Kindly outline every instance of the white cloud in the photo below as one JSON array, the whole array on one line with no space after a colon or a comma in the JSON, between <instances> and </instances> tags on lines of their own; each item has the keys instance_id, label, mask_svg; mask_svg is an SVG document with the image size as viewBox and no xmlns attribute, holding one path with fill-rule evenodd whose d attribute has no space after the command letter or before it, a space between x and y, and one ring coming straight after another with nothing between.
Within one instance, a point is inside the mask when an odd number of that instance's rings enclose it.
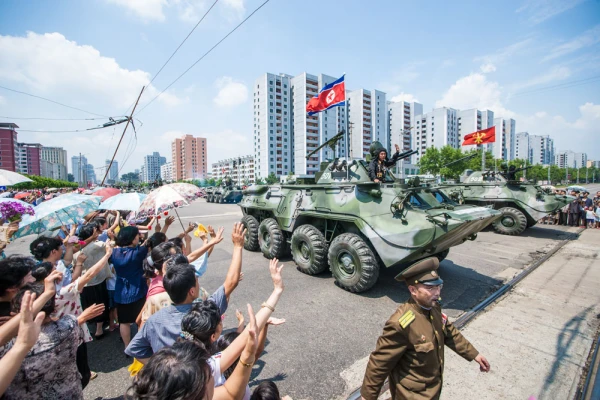
<instances>
[{"instance_id":1,"label":"white cloud","mask_svg":"<svg viewBox=\"0 0 600 400\"><path fill-rule=\"evenodd\" d=\"M409 102L418 102L418 99L413 96L412 94L401 92L400 94L392 97L391 100L393 102L398 102L402 101Z\"/></svg>"},{"instance_id":2,"label":"white cloud","mask_svg":"<svg viewBox=\"0 0 600 400\"><path fill-rule=\"evenodd\" d=\"M497 82L487 80L486 76L480 73L473 73L456 81L448 90L441 99L436 102L436 107L447 107L464 110L473 108L493 110L499 116L508 117L512 117L514 113L506 109L502 103L501 98L501 88Z\"/></svg>"},{"instance_id":3,"label":"white cloud","mask_svg":"<svg viewBox=\"0 0 600 400\"><path fill-rule=\"evenodd\" d=\"M526 0L522 7L516 10L517 14L523 12L529 15L529 21L535 24L540 23L555 16L567 11L585 1L586 0Z\"/></svg>"},{"instance_id":4,"label":"white cloud","mask_svg":"<svg viewBox=\"0 0 600 400\"><path fill-rule=\"evenodd\" d=\"M593 46L600 43L600 25L596 25L596 26L584 32L570 41L553 48L547 56L542 59L542 61L547 61L567 55L583 48Z\"/></svg>"},{"instance_id":5,"label":"white cloud","mask_svg":"<svg viewBox=\"0 0 600 400\"><path fill-rule=\"evenodd\" d=\"M456 61L453 59L447 59L443 61L441 65L441 68L448 68L453 66L456 65Z\"/></svg>"},{"instance_id":6,"label":"white cloud","mask_svg":"<svg viewBox=\"0 0 600 400\"><path fill-rule=\"evenodd\" d=\"M482 73L488 73L495 72L496 70L496 66L492 63L485 63L480 66L480 69Z\"/></svg>"},{"instance_id":7,"label":"white cloud","mask_svg":"<svg viewBox=\"0 0 600 400\"><path fill-rule=\"evenodd\" d=\"M236 82L230 77L223 77L215 80L215 87L219 90L217 96L213 99L214 103L221 107L227 107L236 106L245 102L248 97L248 88L244 83Z\"/></svg>"},{"instance_id":8,"label":"white cloud","mask_svg":"<svg viewBox=\"0 0 600 400\"><path fill-rule=\"evenodd\" d=\"M146 22L155 21L161 22L165 20L165 16L163 10L163 6L169 5L167 0L105 0L109 2L125 8L139 17Z\"/></svg>"},{"instance_id":9,"label":"white cloud","mask_svg":"<svg viewBox=\"0 0 600 400\"><path fill-rule=\"evenodd\" d=\"M533 38L528 38L509 45L500 49L493 53L481 56L475 57L474 60L476 62L480 62L485 65L485 64L489 64L498 65L503 63L507 61L512 57L522 52L527 49L533 44L534 40Z\"/></svg>"}]
</instances>

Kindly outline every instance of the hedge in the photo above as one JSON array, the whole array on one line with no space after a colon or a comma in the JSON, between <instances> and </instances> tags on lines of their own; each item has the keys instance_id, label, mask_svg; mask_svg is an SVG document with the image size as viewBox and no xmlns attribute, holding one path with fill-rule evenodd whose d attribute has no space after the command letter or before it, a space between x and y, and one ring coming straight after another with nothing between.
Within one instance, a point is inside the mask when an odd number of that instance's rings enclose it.
<instances>
[{"instance_id":1,"label":"hedge","mask_svg":"<svg viewBox=\"0 0 600 400\"><path fill-rule=\"evenodd\" d=\"M33 181L31 182L25 182L17 184L12 186L12 188L17 189L40 189L48 187L49 188L62 188L66 187L73 188L77 188L78 184L74 182L71 182L33 175L29 175L23 174L27 177Z\"/></svg>"}]
</instances>

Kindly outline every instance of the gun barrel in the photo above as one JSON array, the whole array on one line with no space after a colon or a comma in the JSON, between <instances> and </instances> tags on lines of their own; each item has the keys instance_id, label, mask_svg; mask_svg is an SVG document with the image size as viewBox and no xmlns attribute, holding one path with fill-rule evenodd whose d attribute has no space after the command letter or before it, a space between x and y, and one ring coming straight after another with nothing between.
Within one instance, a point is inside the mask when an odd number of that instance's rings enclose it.
<instances>
[{"instance_id":1,"label":"gun barrel","mask_svg":"<svg viewBox=\"0 0 600 400\"><path fill-rule=\"evenodd\" d=\"M418 150L408 150L408 151L401 153L400 154L398 158L400 161L400 159L404 159L409 157L415 154L418 154Z\"/></svg>"}]
</instances>

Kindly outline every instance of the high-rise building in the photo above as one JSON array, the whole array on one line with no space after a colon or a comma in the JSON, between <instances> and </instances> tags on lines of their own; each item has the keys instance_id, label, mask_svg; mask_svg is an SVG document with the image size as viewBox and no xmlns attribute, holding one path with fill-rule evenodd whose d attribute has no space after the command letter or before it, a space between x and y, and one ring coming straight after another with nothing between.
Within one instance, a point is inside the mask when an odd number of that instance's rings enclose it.
<instances>
[{"instance_id":1,"label":"high-rise building","mask_svg":"<svg viewBox=\"0 0 600 400\"><path fill-rule=\"evenodd\" d=\"M428 113L416 116L416 126L413 139L413 149L418 150L419 154L415 156L417 164L428 147L433 147L440 148L449 145L457 149L462 142L459 138L457 110L451 108L443 107L434 109Z\"/></svg>"},{"instance_id":2,"label":"high-rise building","mask_svg":"<svg viewBox=\"0 0 600 400\"><path fill-rule=\"evenodd\" d=\"M17 172L17 140L18 134L16 130L19 126L13 123L0 123L0 169L4 169L10 171Z\"/></svg>"},{"instance_id":3,"label":"high-rise building","mask_svg":"<svg viewBox=\"0 0 600 400\"><path fill-rule=\"evenodd\" d=\"M173 162L168 162L166 163L160 167L160 175L162 180L166 182L171 182L174 180L173 177Z\"/></svg>"},{"instance_id":4,"label":"high-rise building","mask_svg":"<svg viewBox=\"0 0 600 400\"><path fill-rule=\"evenodd\" d=\"M530 151L529 132L520 132L515 135L514 148L514 159L529 160L530 156Z\"/></svg>"},{"instance_id":5,"label":"high-rise building","mask_svg":"<svg viewBox=\"0 0 600 400\"><path fill-rule=\"evenodd\" d=\"M97 180L94 167L92 164L88 164L85 166L86 170L85 176L86 182L86 186L92 185L98 183Z\"/></svg>"},{"instance_id":6,"label":"high-rise building","mask_svg":"<svg viewBox=\"0 0 600 400\"><path fill-rule=\"evenodd\" d=\"M529 135L529 163L532 164L552 165L555 161L554 148L554 144L553 139L548 136L534 135Z\"/></svg>"},{"instance_id":7,"label":"high-rise building","mask_svg":"<svg viewBox=\"0 0 600 400\"><path fill-rule=\"evenodd\" d=\"M493 125L497 128L495 129L496 141L493 143L488 145L488 150L492 152L493 156L498 159L509 161L514 159L514 147L513 145L516 139L516 132L515 134L516 123L514 119L499 118L493 118ZM493 114L490 110L489 112Z\"/></svg>"},{"instance_id":8,"label":"high-rise building","mask_svg":"<svg viewBox=\"0 0 600 400\"><path fill-rule=\"evenodd\" d=\"M359 89L347 93L349 130L350 130L350 143L349 156L353 159L358 159L365 158L369 151L369 147L373 141L379 141L386 149L390 150L389 135L387 124L387 108L386 93L376 90L371 90Z\"/></svg>"},{"instance_id":9,"label":"high-rise building","mask_svg":"<svg viewBox=\"0 0 600 400\"><path fill-rule=\"evenodd\" d=\"M413 145L413 136L416 126L416 115L423 115L423 105L416 102L410 102L401 101L397 102L388 102L387 108L388 114L388 122L390 150L393 154L394 150L392 147L397 143L400 147L402 152L411 150ZM404 160L404 163L409 164L416 157L412 156Z\"/></svg>"},{"instance_id":10,"label":"high-rise building","mask_svg":"<svg viewBox=\"0 0 600 400\"><path fill-rule=\"evenodd\" d=\"M568 150L566 151L560 151L555 153L554 164L564 169L567 165L570 168L582 168L587 165L587 153L579 153Z\"/></svg>"},{"instance_id":11,"label":"high-rise building","mask_svg":"<svg viewBox=\"0 0 600 400\"><path fill-rule=\"evenodd\" d=\"M142 182L153 182L160 177L160 167L166 163L166 158L161 156L160 156L159 152L153 152L152 154L144 157L144 163L142 169L143 173L142 178Z\"/></svg>"},{"instance_id":12,"label":"high-rise building","mask_svg":"<svg viewBox=\"0 0 600 400\"><path fill-rule=\"evenodd\" d=\"M87 174L88 170L87 165L88 165L86 156L81 155L79 156L72 156L72 173L74 177L74 182L78 182L80 186L87 186Z\"/></svg>"},{"instance_id":13,"label":"high-rise building","mask_svg":"<svg viewBox=\"0 0 600 400\"><path fill-rule=\"evenodd\" d=\"M24 174L27 174L41 176L41 165L42 161L41 154L42 145L40 144L17 143L17 172Z\"/></svg>"},{"instance_id":14,"label":"high-rise building","mask_svg":"<svg viewBox=\"0 0 600 400\"><path fill-rule=\"evenodd\" d=\"M177 181L182 180L201 179L205 179L207 172L207 139L199 137L194 137L188 134L176 139L172 143L173 180Z\"/></svg>"},{"instance_id":15,"label":"high-rise building","mask_svg":"<svg viewBox=\"0 0 600 400\"><path fill-rule=\"evenodd\" d=\"M105 160L104 174L106 175L106 183L109 184L115 184L118 180L118 176L119 170L118 163L115 159L111 164L111 160ZM106 172L110 167L110 169L107 174Z\"/></svg>"},{"instance_id":16,"label":"high-rise building","mask_svg":"<svg viewBox=\"0 0 600 400\"><path fill-rule=\"evenodd\" d=\"M236 157L225 159L212 164L212 172L211 177L217 180L230 176L233 182L242 185L246 183L255 183L254 155L245 155L247 156Z\"/></svg>"},{"instance_id":17,"label":"high-rise building","mask_svg":"<svg viewBox=\"0 0 600 400\"><path fill-rule=\"evenodd\" d=\"M480 130L489 128L494 125L494 112L489 110L467 109L469 110L457 110L458 126L458 137L457 146L466 151L483 148L487 151L494 151L494 144L472 145L462 146L465 136L469 134ZM498 128L496 128L496 140L498 141L499 137Z\"/></svg>"},{"instance_id":18,"label":"high-rise building","mask_svg":"<svg viewBox=\"0 0 600 400\"><path fill-rule=\"evenodd\" d=\"M44 146L41 150L41 161L42 159L41 175L47 177L66 181L68 177L67 163L68 159L66 150L61 147L48 147Z\"/></svg>"}]
</instances>

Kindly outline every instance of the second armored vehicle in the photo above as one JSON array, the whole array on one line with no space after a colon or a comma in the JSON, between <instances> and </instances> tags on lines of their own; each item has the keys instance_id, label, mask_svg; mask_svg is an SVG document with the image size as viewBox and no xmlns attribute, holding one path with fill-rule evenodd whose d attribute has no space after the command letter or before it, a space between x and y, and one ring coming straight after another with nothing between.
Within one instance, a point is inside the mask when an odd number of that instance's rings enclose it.
<instances>
[{"instance_id":1,"label":"second armored vehicle","mask_svg":"<svg viewBox=\"0 0 600 400\"><path fill-rule=\"evenodd\" d=\"M320 172L303 183L252 186L245 191L240 205L244 214L242 221L247 230L244 247L248 250L260 251L268 258L278 258L290 252L300 271L310 275L319 274L329 268L340 287L352 292L362 292L372 287L378 279L379 268L401 266L432 255L444 260L451 247L476 238L477 234L499 216L499 212L488 208L455 204L439 190L421 185L418 179L406 183L396 179L389 170L381 183L372 182L368 176L368 163L363 160L337 160L322 163ZM416 153L411 151L402 154L400 158Z\"/></svg>"},{"instance_id":2,"label":"second armored vehicle","mask_svg":"<svg viewBox=\"0 0 600 400\"><path fill-rule=\"evenodd\" d=\"M243 193L241 187L235 186L230 180L226 180L221 186L209 187L206 192L206 198L207 202L222 203L237 203L243 198Z\"/></svg>"},{"instance_id":3,"label":"second armored vehicle","mask_svg":"<svg viewBox=\"0 0 600 400\"><path fill-rule=\"evenodd\" d=\"M569 196L550 194L538 185L516 180L515 174L519 170L510 170L498 173L491 171L474 171L466 170L459 183L442 184L437 187L455 202L461 204L469 204L494 208L502 213L502 217L492 223L496 232L508 235L519 235L527 228L534 226L539 220L548 215L556 212L575 199Z\"/></svg>"}]
</instances>

